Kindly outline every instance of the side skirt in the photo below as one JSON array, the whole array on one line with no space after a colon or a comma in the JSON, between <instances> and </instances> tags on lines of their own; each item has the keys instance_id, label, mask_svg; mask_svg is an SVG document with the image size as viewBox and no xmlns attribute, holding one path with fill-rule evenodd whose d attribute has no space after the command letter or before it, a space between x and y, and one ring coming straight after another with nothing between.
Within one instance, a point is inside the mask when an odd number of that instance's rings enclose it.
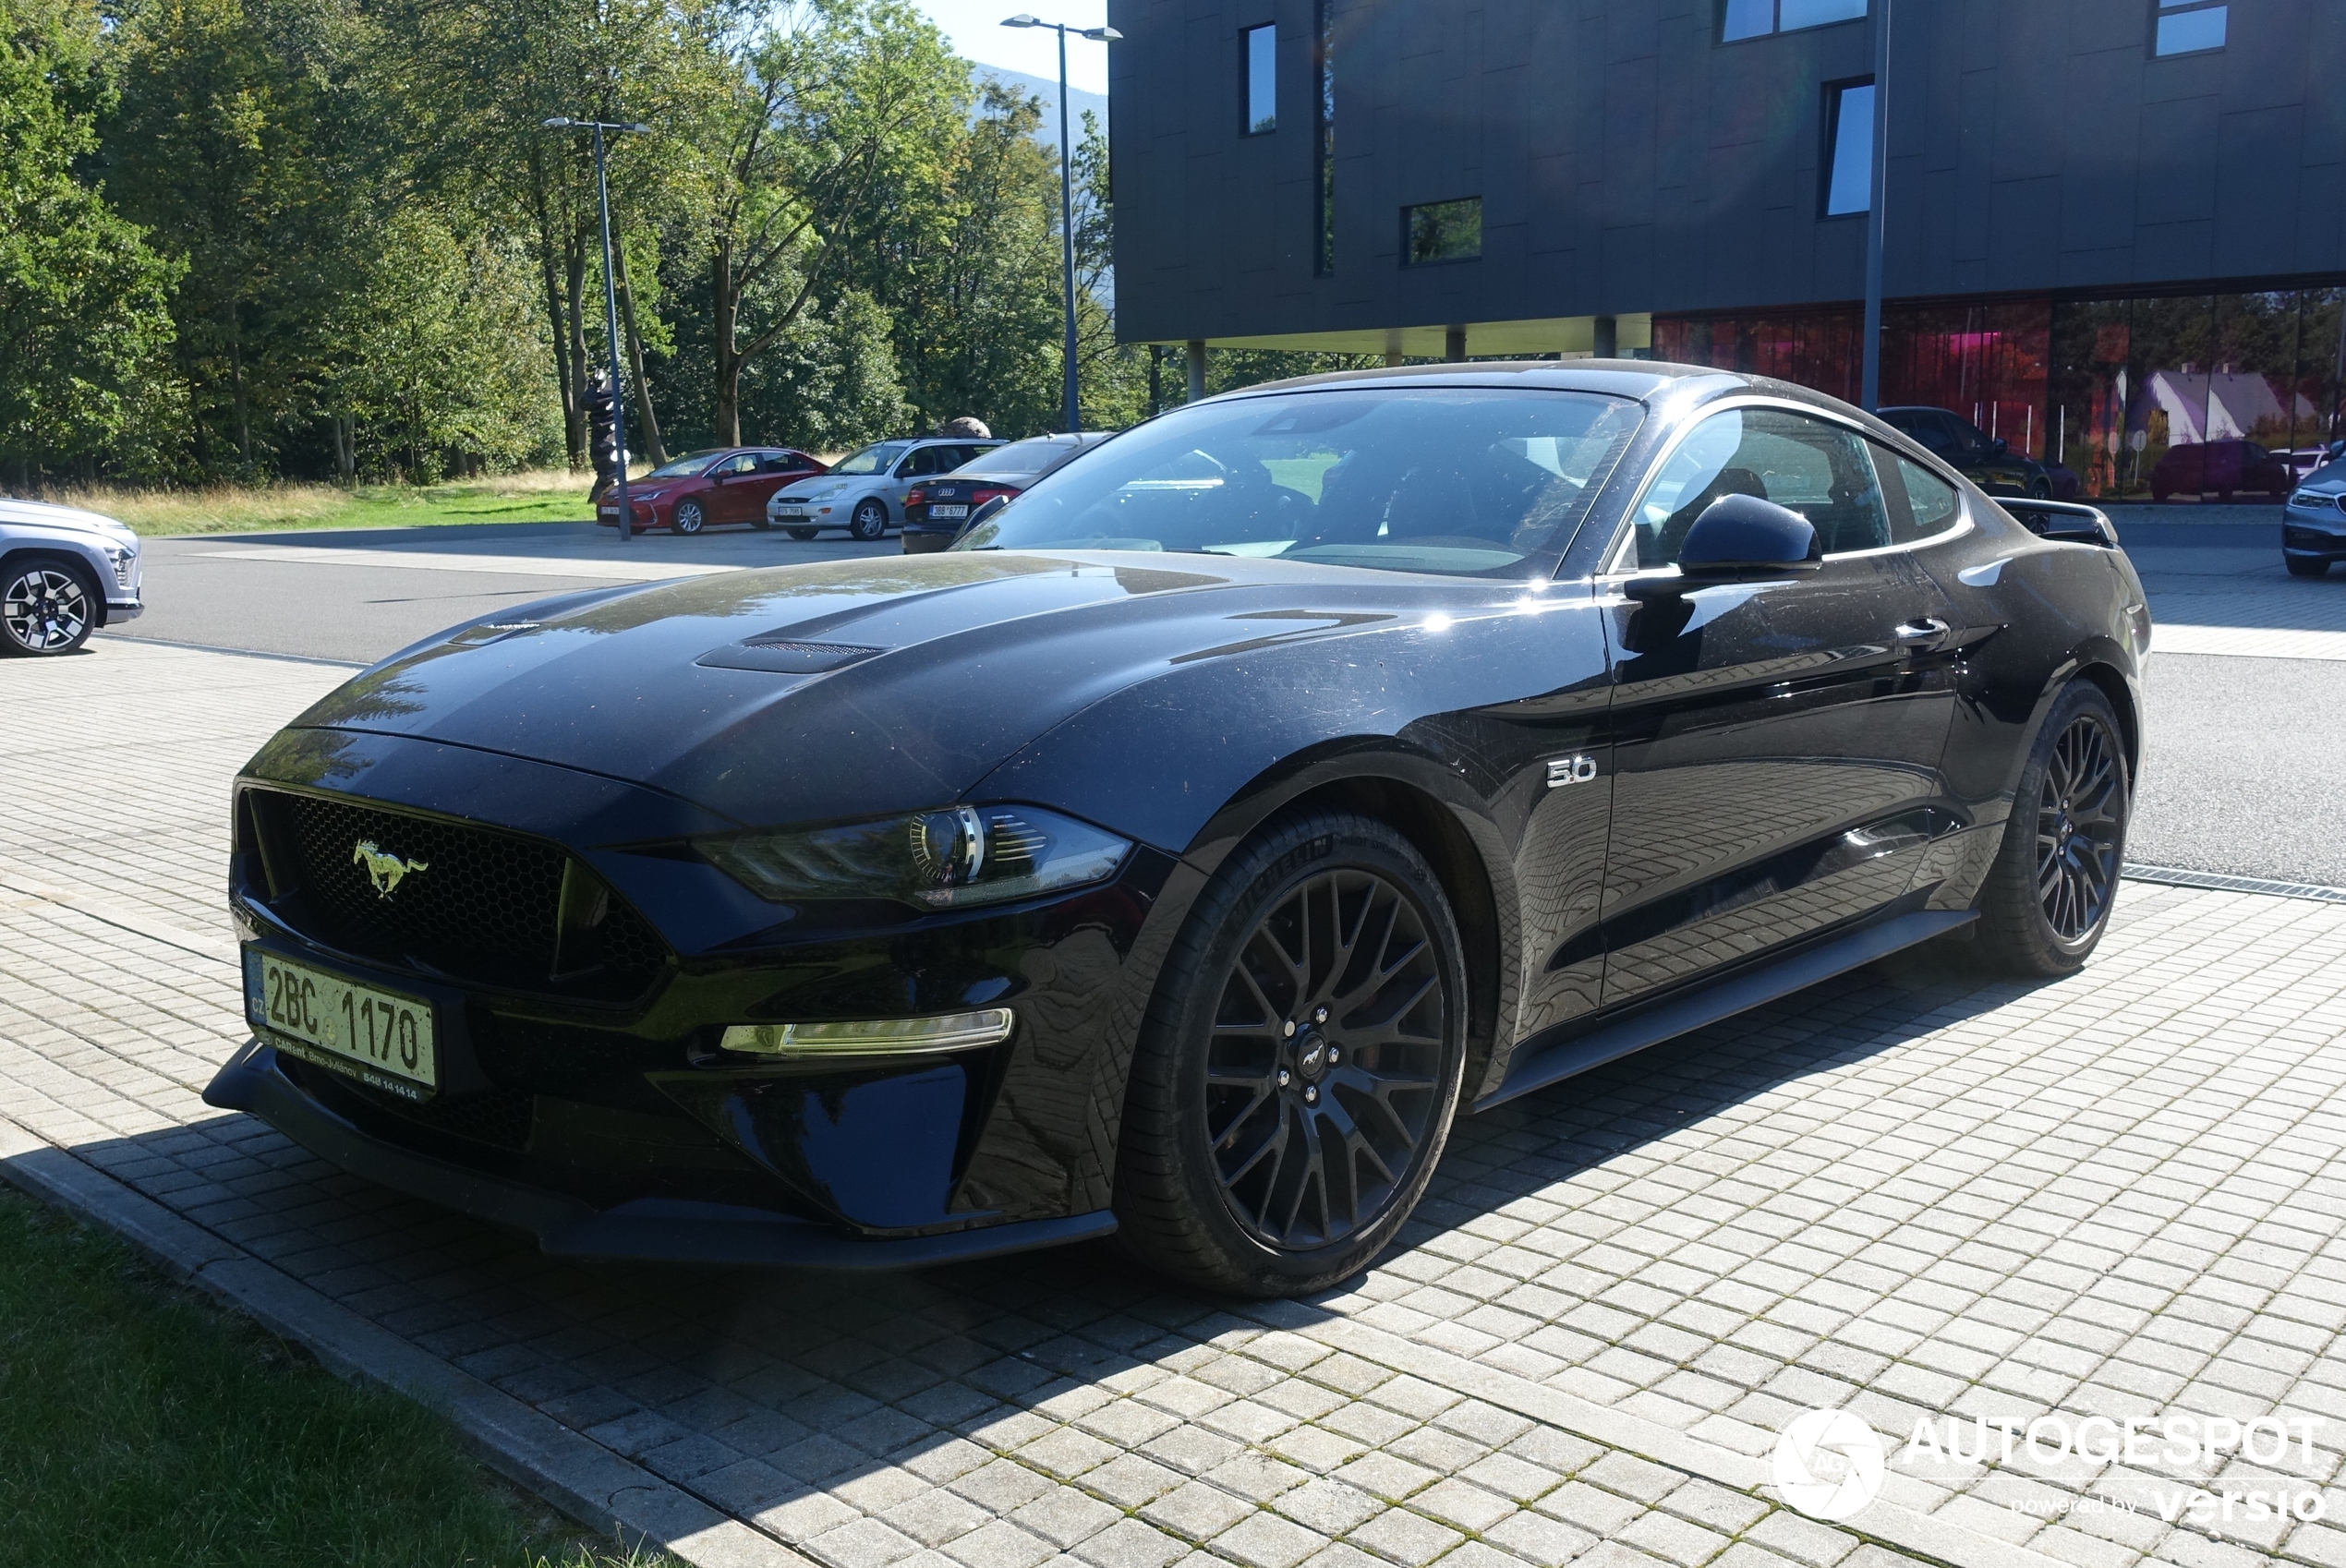
<instances>
[{"instance_id":1,"label":"side skirt","mask_svg":"<svg viewBox=\"0 0 2346 1568\"><path fill-rule=\"evenodd\" d=\"M1914 911L1863 928L1620 1019L1518 1056L1499 1087L1473 1103L1470 1110L1480 1112L1655 1044L1783 997L1894 952L1965 926L1978 918L1975 911Z\"/></svg>"}]
</instances>

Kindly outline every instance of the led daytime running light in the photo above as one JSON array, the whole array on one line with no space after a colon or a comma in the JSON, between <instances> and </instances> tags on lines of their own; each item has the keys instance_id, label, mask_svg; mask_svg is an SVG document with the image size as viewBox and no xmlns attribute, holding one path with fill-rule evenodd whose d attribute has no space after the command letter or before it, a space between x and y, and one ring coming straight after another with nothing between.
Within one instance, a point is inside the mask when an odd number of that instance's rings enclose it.
<instances>
[{"instance_id":1,"label":"led daytime running light","mask_svg":"<svg viewBox=\"0 0 2346 1568\"><path fill-rule=\"evenodd\" d=\"M921 1019L730 1026L720 1041L725 1050L785 1058L834 1057L924 1054L977 1049L998 1044L1010 1034L1015 1016L1010 1008L992 1008L940 1017Z\"/></svg>"}]
</instances>

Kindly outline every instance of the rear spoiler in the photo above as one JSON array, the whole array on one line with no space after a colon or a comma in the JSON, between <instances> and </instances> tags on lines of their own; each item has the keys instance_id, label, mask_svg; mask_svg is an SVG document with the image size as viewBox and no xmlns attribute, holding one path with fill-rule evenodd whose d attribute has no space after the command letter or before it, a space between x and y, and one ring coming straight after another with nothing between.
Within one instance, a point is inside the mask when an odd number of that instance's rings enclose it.
<instances>
[{"instance_id":1,"label":"rear spoiler","mask_svg":"<svg viewBox=\"0 0 2346 1568\"><path fill-rule=\"evenodd\" d=\"M2101 510L2086 505L2030 498L1999 497L1996 503L2028 531L2048 539L2116 548L2120 537L2112 522Z\"/></svg>"}]
</instances>

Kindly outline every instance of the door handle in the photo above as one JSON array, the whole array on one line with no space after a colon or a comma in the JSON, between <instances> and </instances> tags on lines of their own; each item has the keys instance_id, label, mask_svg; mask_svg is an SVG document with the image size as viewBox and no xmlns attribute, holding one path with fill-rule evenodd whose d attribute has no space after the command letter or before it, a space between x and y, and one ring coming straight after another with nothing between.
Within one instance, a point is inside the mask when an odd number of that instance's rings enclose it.
<instances>
[{"instance_id":1,"label":"door handle","mask_svg":"<svg viewBox=\"0 0 2346 1568\"><path fill-rule=\"evenodd\" d=\"M1950 636L1951 629L1947 623L1935 618L1925 618L1898 626L1893 635L1901 650L1909 654L1921 654L1935 651L1943 645Z\"/></svg>"}]
</instances>

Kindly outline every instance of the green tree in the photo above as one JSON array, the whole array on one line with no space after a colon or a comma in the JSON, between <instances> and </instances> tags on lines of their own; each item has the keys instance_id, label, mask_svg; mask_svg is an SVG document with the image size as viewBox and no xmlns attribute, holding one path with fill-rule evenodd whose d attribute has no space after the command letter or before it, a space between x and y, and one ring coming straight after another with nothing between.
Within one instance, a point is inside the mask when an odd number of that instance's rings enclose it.
<instances>
[{"instance_id":1,"label":"green tree","mask_svg":"<svg viewBox=\"0 0 2346 1568\"><path fill-rule=\"evenodd\" d=\"M87 6L70 0L0 0L0 455L27 485L37 469L78 459L89 471L109 449L126 445L135 464L149 467L166 458L152 438L176 422L178 404L164 358L173 333L166 303L175 270L149 247L142 232L110 207L102 190L75 177L75 163L97 146L96 120L112 97L103 64L101 18Z\"/></svg>"}]
</instances>

